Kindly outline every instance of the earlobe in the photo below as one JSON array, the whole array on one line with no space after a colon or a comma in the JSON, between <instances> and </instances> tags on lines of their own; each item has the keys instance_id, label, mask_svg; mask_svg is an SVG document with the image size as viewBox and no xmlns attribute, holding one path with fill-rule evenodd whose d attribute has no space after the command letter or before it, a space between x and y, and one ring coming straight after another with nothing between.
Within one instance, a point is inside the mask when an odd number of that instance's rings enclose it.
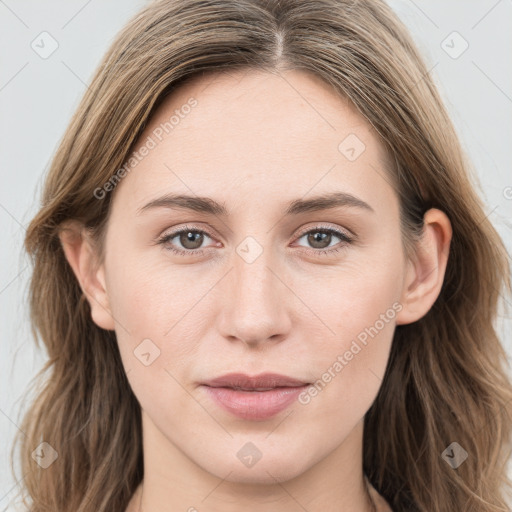
<instances>
[{"instance_id":1,"label":"earlobe","mask_svg":"<svg viewBox=\"0 0 512 512\"><path fill-rule=\"evenodd\" d=\"M107 330L114 330L114 321L110 310L103 265L97 265L97 256L93 241L82 224L77 221L71 220L62 224L59 233L59 237L65 256L75 275L80 286L90 305L92 320L100 327Z\"/></svg>"},{"instance_id":2,"label":"earlobe","mask_svg":"<svg viewBox=\"0 0 512 512\"><path fill-rule=\"evenodd\" d=\"M397 325L408 324L418 320L427 314L437 299L441 290L448 261L450 244L452 236L452 228L449 220L445 213L437 209L430 209L425 213L424 222L423 237L417 246L414 261L409 261L404 283L401 300L403 307L402 311L397 315Z\"/></svg>"}]
</instances>

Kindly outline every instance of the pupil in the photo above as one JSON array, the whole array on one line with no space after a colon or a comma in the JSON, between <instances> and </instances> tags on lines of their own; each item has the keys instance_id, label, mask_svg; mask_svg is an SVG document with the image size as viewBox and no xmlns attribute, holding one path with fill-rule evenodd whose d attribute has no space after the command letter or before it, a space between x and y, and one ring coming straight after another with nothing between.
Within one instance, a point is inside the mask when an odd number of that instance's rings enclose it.
<instances>
[{"instance_id":1,"label":"pupil","mask_svg":"<svg viewBox=\"0 0 512 512\"><path fill-rule=\"evenodd\" d=\"M320 243L320 247L316 246L316 248L323 248L328 246L330 242L330 237L332 236L328 233L316 232L315 234L311 235L309 235L309 240L312 245L315 246L315 244ZM325 244L325 241L327 241L327 244Z\"/></svg>"},{"instance_id":2,"label":"pupil","mask_svg":"<svg viewBox=\"0 0 512 512\"><path fill-rule=\"evenodd\" d=\"M201 244L203 235L201 233L193 232L188 232L182 234L181 242L183 246L189 249L194 249L198 248Z\"/></svg>"}]
</instances>

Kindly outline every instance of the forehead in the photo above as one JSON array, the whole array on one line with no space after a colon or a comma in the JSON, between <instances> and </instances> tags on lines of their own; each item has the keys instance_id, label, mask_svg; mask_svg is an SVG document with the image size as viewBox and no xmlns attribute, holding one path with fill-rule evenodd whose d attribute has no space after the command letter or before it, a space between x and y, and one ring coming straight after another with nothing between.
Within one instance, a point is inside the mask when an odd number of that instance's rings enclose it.
<instances>
[{"instance_id":1,"label":"forehead","mask_svg":"<svg viewBox=\"0 0 512 512\"><path fill-rule=\"evenodd\" d=\"M392 200L393 190L386 175L387 155L373 128L351 103L319 78L308 72L296 70L273 73L254 70L238 70L230 73L214 73L194 77L174 90L157 109L139 140L136 151L149 147L117 187L116 193L129 209L135 209L158 194L170 191L191 194L221 197L227 202L248 194L255 200L279 196L283 199L302 197L310 190L320 193L334 189L365 196L365 200L371 203Z\"/></svg>"}]
</instances>

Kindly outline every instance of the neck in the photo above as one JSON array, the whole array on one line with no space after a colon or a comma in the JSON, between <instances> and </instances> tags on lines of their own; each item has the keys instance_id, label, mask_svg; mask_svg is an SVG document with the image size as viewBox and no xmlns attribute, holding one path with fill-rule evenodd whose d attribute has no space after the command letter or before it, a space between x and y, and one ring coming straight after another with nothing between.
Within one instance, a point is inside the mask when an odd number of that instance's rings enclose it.
<instances>
[{"instance_id":1,"label":"neck","mask_svg":"<svg viewBox=\"0 0 512 512\"><path fill-rule=\"evenodd\" d=\"M258 483L243 481L233 472L223 476L214 475L195 463L166 438L143 413L144 451L144 480L134 494L126 512L168 511L179 510L190 512L235 512L246 508L254 512L270 512L278 509L282 512L295 512L300 508L313 512L347 512L356 510L362 512L375 512L375 507L370 496L362 469L362 443L363 421L359 422L343 443L314 465L290 479L282 479L270 469L266 473L261 466Z\"/></svg>"}]
</instances>

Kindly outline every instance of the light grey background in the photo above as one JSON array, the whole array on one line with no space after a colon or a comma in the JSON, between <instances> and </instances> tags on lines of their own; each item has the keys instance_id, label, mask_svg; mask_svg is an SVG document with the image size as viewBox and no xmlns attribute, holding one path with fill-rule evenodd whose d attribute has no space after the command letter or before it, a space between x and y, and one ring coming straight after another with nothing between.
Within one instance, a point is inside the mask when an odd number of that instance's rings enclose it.
<instances>
[{"instance_id":1,"label":"light grey background","mask_svg":"<svg viewBox=\"0 0 512 512\"><path fill-rule=\"evenodd\" d=\"M30 270L22 248L25 227L36 211L43 175L73 112L86 88L94 69L119 29L145 2L141 0L54 0L42 2L35 0L0 0L0 173L0 315L0 510L6 510L15 491L8 461L10 446L24 407L22 396L30 380L42 366L44 354L37 351L31 337L26 304L26 292ZM474 162L479 177L481 194L487 205L486 212L512 252L512 104L512 0L414 0L389 0L391 5L410 29L444 98L465 148ZM45 30L58 42L58 49L44 60L30 47ZM512 352L511 320L502 318L500 327L510 359ZM470 45L457 59L452 57L463 48L464 40Z\"/></svg>"}]
</instances>

